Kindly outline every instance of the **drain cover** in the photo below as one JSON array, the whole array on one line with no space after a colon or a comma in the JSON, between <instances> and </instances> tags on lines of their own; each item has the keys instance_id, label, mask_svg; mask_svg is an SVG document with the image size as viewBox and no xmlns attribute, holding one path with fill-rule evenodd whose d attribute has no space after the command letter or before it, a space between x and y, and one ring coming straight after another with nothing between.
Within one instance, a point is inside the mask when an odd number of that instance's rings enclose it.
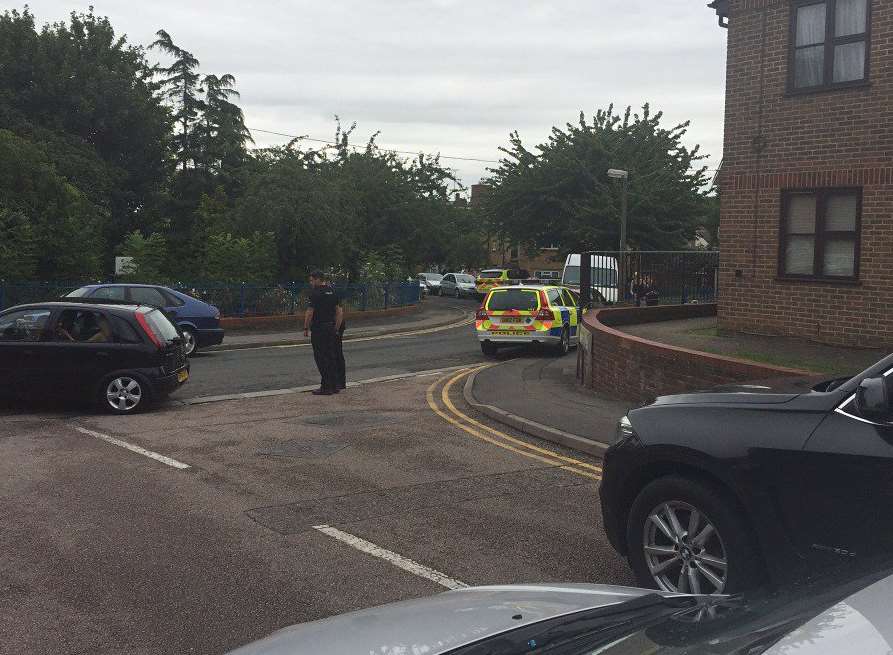
<instances>
[{"instance_id":1,"label":"drain cover","mask_svg":"<svg viewBox=\"0 0 893 655\"><path fill-rule=\"evenodd\" d=\"M284 457L324 458L348 447L347 443L335 441L306 440L291 439L289 440L270 442L258 450L256 454L265 456Z\"/></svg>"}]
</instances>

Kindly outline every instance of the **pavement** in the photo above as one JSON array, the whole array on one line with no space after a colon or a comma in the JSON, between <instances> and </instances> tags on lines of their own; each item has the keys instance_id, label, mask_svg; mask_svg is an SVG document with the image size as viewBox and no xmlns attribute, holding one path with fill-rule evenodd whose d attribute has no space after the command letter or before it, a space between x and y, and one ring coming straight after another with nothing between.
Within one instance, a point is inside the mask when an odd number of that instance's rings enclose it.
<instances>
[{"instance_id":1,"label":"pavement","mask_svg":"<svg viewBox=\"0 0 893 655\"><path fill-rule=\"evenodd\" d=\"M472 318L477 307L474 303L467 301L450 302L444 298L436 297L425 300L419 310L401 317L390 316L355 320L354 327L349 321L345 339L349 340L390 334L434 329L457 324ZM257 333L253 332L231 332L227 333L223 344L202 349L205 352L286 345L308 344L310 339L303 337L303 316L295 316L295 330Z\"/></svg>"},{"instance_id":2,"label":"pavement","mask_svg":"<svg viewBox=\"0 0 893 655\"><path fill-rule=\"evenodd\" d=\"M599 460L495 426L463 403L461 385L474 366L359 386L332 398L319 398L302 393L166 408L139 416L112 417L55 408L13 408L0 415L0 635L0 655L81 653L127 655L219 654L283 627L365 607L437 593L446 586L418 573L426 568L462 584L549 582L633 583L627 564L610 549L602 530L598 498ZM336 537L347 534L377 546L373 554ZM382 549L418 564L412 571L401 568Z\"/></svg>"},{"instance_id":3,"label":"pavement","mask_svg":"<svg viewBox=\"0 0 893 655\"><path fill-rule=\"evenodd\" d=\"M573 350L568 356L557 358L535 353L521 353L512 359L480 369L468 381L465 387L465 398L469 404L492 419L534 436L598 456L612 443L618 419L627 413L633 404L604 397L583 389L576 382L576 358Z\"/></svg>"},{"instance_id":4,"label":"pavement","mask_svg":"<svg viewBox=\"0 0 893 655\"><path fill-rule=\"evenodd\" d=\"M696 350L783 366L808 370L831 377L854 375L867 368L889 354L889 350L851 348L832 346L811 342L805 339L741 334L719 334L716 316L627 326L621 327L624 332L647 339Z\"/></svg>"}]
</instances>

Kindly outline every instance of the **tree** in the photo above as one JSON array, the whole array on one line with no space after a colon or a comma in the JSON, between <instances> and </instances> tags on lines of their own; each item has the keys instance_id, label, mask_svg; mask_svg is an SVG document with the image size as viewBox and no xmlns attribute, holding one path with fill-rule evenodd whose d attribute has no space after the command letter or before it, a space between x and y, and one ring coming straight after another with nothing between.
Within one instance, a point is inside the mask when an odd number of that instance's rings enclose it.
<instances>
[{"instance_id":1,"label":"tree","mask_svg":"<svg viewBox=\"0 0 893 655\"><path fill-rule=\"evenodd\" d=\"M229 73L219 77L215 75L208 75L204 78L205 106L203 125L203 162L209 171L225 178L222 182L231 184L233 176L243 166L246 156L246 144L254 141L244 122L244 116L240 107L230 100L239 97L239 93L235 90L235 77Z\"/></svg>"},{"instance_id":2,"label":"tree","mask_svg":"<svg viewBox=\"0 0 893 655\"><path fill-rule=\"evenodd\" d=\"M124 37L118 37L108 20L89 13L72 13L69 22L48 25L37 31L33 16L26 10L0 13L0 125L41 147L57 172L81 192L91 204L102 208L109 218L104 221L104 240L110 247L97 255L110 265L111 247L142 221L147 207L165 185L168 139L171 128L169 116L160 99L142 48L131 46Z\"/></svg>"},{"instance_id":3,"label":"tree","mask_svg":"<svg viewBox=\"0 0 893 655\"><path fill-rule=\"evenodd\" d=\"M153 233L146 238L137 230L127 236L121 248L121 256L133 258L130 270L122 277L126 280L145 283L159 283L168 280L167 269L167 244L164 236L158 233Z\"/></svg>"},{"instance_id":4,"label":"tree","mask_svg":"<svg viewBox=\"0 0 893 655\"><path fill-rule=\"evenodd\" d=\"M703 157L698 154L698 147L689 150L683 143L689 122L665 129L661 125L662 113L652 114L646 103L640 116L628 108L622 117L615 114L612 106L597 112L590 123L582 112L577 124L567 124L565 129L553 128L550 138L532 150L528 149L517 132L511 133L508 147L502 149L505 156L487 181L493 188L486 201L485 210L495 234L507 241L529 247L542 247L557 243L566 251L595 250L617 250L619 243L620 187L605 175L610 167L629 171L629 216L628 242L633 249L680 249L694 236L707 211L705 191L708 181L705 168L694 168Z\"/></svg>"},{"instance_id":5,"label":"tree","mask_svg":"<svg viewBox=\"0 0 893 655\"><path fill-rule=\"evenodd\" d=\"M203 278L209 280L232 283L244 282L266 284L275 280L277 266L275 240L272 233L256 232L246 237L235 237L229 233L210 236Z\"/></svg>"},{"instance_id":6,"label":"tree","mask_svg":"<svg viewBox=\"0 0 893 655\"><path fill-rule=\"evenodd\" d=\"M184 171L190 163L198 160L199 143L193 132L193 128L206 105L199 96L201 91L200 86L199 61L192 53L181 48L174 43L170 35L164 30L160 30L155 34L158 38L149 48L158 49L174 59L169 67L157 67L157 72L163 76L159 84L163 92L163 96L172 102L175 108L173 117L180 131L175 138L177 160Z\"/></svg>"}]
</instances>

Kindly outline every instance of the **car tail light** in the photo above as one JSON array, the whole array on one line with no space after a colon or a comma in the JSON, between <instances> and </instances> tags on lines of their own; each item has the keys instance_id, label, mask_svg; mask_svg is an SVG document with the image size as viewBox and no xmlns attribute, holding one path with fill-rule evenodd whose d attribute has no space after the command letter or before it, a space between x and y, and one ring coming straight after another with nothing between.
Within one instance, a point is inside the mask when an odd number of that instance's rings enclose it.
<instances>
[{"instance_id":1,"label":"car tail light","mask_svg":"<svg viewBox=\"0 0 893 655\"><path fill-rule=\"evenodd\" d=\"M540 321L550 321L554 320L554 314L550 309L546 308L542 308L535 314L535 320Z\"/></svg>"},{"instance_id":2,"label":"car tail light","mask_svg":"<svg viewBox=\"0 0 893 655\"><path fill-rule=\"evenodd\" d=\"M142 312L137 312L135 316L138 323L150 340L158 349L162 349L162 342L152 329Z\"/></svg>"},{"instance_id":3,"label":"car tail light","mask_svg":"<svg viewBox=\"0 0 893 655\"><path fill-rule=\"evenodd\" d=\"M540 290L539 292L540 304L540 308L535 316L535 320L540 321L549 321L554 320L554 315L552 311L549 307L548 299L544 291Z\"/></svg>"}]
</instances>

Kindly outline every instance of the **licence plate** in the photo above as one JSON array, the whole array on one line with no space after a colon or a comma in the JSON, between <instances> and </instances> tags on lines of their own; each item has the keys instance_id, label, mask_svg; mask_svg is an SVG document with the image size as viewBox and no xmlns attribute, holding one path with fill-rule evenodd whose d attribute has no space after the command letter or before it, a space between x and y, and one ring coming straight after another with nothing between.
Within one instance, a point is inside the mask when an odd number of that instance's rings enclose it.
<instances>
[{"instance_id":1,"label":"licence plate","mask_svg":"<svg viewBox=\"0 0 893 655\"><path fill-rule=\"evenodd\" d=\"M177 377L178 383L182 383L186 381L188 379L189 375L189 374L188 370L183 370L178 373Z\"/></svg>"},{"instance_id":2,"label":"licence plate","mask_svg":"<svg viewBox=\"0 0 893 655\"><path fill-rule=\"evenodd\" d=\"M530 333L526 331L510 330L499 330L492 333L499 336L528 336Z\"/></svg>"},{"instance_id":3,"label":"licence plate","mask_svg":"<svg viewBox=\"0 0 893 655\"><path fill-rule=\"evenodd\" d=\"M499 319L500 323L511 324L518 324L522 323L524 319L521 317L501 317Z\"/></svg>"}]
</instances>

